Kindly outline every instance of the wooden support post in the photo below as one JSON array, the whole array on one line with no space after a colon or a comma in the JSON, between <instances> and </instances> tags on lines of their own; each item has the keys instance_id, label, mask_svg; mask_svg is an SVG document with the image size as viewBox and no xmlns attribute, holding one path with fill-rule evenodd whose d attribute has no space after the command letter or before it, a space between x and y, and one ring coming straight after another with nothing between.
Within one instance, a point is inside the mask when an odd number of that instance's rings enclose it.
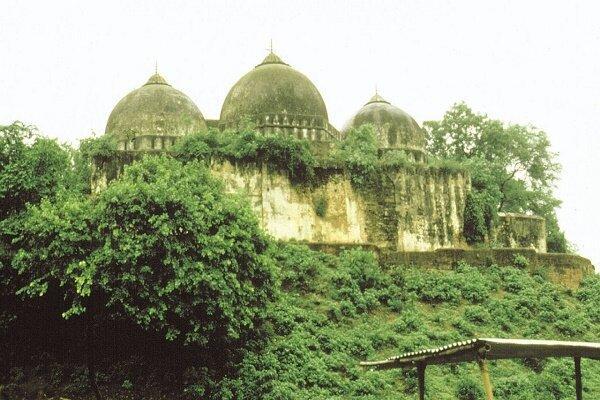
<instances>
[{"instance_id":1,"label":"wooden support post","mask_svg":"<svg viewBox=\"0 0 600 400\"><path fill-rule=\"evenodd\" d=\"M575 379L576 399L578 400L582 400L582 386L581 365L581 359L580 357L576 357L574 358L575 370Z\"/></svg>"},{"instance_id":2,"label":"wooden support post","mask_svg":"<svg viewBox=\"0 0 600 400\"><path fill-rule=\"evenodd\" d=\"M492 388L490 380L489 373L486 360L479 357L478 361L479 367L482 375L483 383L484 388L487 400L493 400L493 395Z\"/></svg>"},{"instance_id":3,"label":"wooden support post","mask_svg":"<svg viewBox=\"0 0 600 400\"><path fill-rule=\"evenodd\" d=\"M417 366L418 382L419 396L419 400L425 400L425 374L426 364L420 362Z\"/></svg>"}]
</instances>

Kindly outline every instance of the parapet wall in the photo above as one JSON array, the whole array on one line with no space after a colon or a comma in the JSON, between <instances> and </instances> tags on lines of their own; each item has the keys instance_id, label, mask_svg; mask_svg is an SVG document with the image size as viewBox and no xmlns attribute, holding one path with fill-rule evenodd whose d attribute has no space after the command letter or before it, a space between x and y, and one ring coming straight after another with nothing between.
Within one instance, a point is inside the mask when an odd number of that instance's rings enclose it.
<instances>
[{"instance_id":1,"label":"parapet wall","mask_svg":"<svg viewBox=\"0 0 600 400\"><path fill-rule=\"evenodd\" d=\"M569 288L577 288L585 276L593 274L595 269L590 260L577 255L560 253L539 253L532 249L440 249L430 252L380 252L380 260L383 265L411 265L426 268L449 269L461 260L473 266L486 266L494 264L504 266L513 266L515 262L515 256L519 255L525 257L530 264L526 267L531 271L544 269L550 281L563 285Z\"/></svg>"},{"instance_id":2,"label":"parapet wall","mask_svg":"<svg viewBox=\"0 0 600 400\"><path fill-rule=\"evenodd\" d=\"M492 241L497 247L510 248L531 248L536 250L541 253L547 252L546 239L546 231L545 220L541 217L523 214L507 213L500 213L498 225L492 230Z\"/></svg>"},{"instance_id":3,"label":"parapet wall","mask_svg":"<svg viewBox=\"0 0 600 400\"><path fill-rule=\"evenodd\" d=\"M275 238L281 240L297 240L309 243L344 243L374 245L383 248L405 251L425 251L445 247L463 246L463 218L465 198L470 182L467 174L430 168L398 169L384 174L375 187L355 188L344 171L323 171L318 184L302 185L292 184L284 172L272 170L264 164L239 164L219 160L212 162L211 169L215 175L222 179L228 192L241 192L248 197L264 229Z\"/></svg>"}]
</instances>

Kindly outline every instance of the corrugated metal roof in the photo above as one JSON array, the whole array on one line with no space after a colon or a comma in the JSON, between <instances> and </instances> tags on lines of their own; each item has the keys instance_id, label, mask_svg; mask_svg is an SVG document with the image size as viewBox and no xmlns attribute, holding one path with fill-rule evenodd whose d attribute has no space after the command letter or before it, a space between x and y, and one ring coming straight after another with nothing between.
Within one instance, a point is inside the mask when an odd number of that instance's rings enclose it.
<instances>
[{"instance_id":1,"label":"corrugated metal roof","mask_svg":"<svg viewBox=\"0 0 600 400\"><path fill-rule=\"evenodd\" d=\"M425 349L413 352L409 352L380 361L367 361L359 363L363 366L381 369L411 367L420 364L442 364L475 361L480 358L491 360L497 359L520 358L532 357L536 358L555 357L575 357L600 359L600 343L544 340L512 339L482 338L477 338L458 342L435 348Z\"/></svg>"}]
</instances>

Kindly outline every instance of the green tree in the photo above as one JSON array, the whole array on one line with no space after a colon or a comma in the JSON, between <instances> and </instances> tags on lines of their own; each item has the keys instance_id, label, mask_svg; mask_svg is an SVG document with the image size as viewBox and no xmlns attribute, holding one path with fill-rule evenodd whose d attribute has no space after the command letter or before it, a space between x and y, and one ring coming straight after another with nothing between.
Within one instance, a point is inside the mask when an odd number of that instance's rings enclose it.
<instances>
[{"instance_id":1,"label":"green tree","mask_svg":"<svg viewBox=\"0 0 600 400\"><path fill-rule=\"evenodd\" d=\"M0 128L0 218L4 219L23 210L27 204L38 204L42 198L51 197L65 188L71 186L75 179L71 166L71 149L60 144L55 140L40 136L34 127L17 122Z\"/></svg>"},{"instance_id":2,"label":"green tree","mask_svg":"<svg viewBox=\"0 0 600 400\"><path fill-rule=\"evenodd\" d=\"M66 318L82 315L91 331L98 321L109 319L126 319L144 329L162 333L166 339L202 349L222 349L224 354L240 347L253 333L264 316L267 303L274 297L276 287L272 263L267 253L269 243L247 203L235 196L227 195L205 166L198 162L183 164L169 157L148 157L125 168L121 178L111 183L107 189L93 197L69 194L55 202L47 200L29 210L19 229L16 241L19 250L12 263L23 280L18 293L26 297L44 296L50 289L61 290L67 303L62 315Z\"/></svg>"},{"instance_id":3,"label":"green tree","mask_svg":"<svg viewBox=\"0 0 600 400\"><path fill-rule=\"evenodd\" d=\"M28 206L38 204L44 199L53 199L62 192L81 190L82 185L73 168L76 151L51 139L41 136L34 127L19 122L15 122L9 125L0 126L0 300L3 305L3 311L0 317L0 329L7 329L17 318L31 312L24 309L24 304L17 302L14 295L17 276L10 267L10 261L17 248L13 242L15 234L26 215Z\"/></svg>"},{"instance_id":4,"label":"green tree","mask_svg":"<svg viewBox=\"0 0 600 400\"><path fill-rule=\"evenodd\" d=\"M423 125L429 134L428 150L434 156L464 162L469 168L472 176L473 198L478 208L476 212L480 213L488 226L492 225L496 212L532 213L545 217L547 224L548 247L550 251L566 251L568 246L563 234L558 226L555 210L561 203L553 194L553 189L561 167L556 160L556 153L552 152L546 133L534 127L515 124L508 124L490 118L486 115L475 112L464 103L457 103L448 111L440 121L428 121Z\"/></svg>"}]
</instances>

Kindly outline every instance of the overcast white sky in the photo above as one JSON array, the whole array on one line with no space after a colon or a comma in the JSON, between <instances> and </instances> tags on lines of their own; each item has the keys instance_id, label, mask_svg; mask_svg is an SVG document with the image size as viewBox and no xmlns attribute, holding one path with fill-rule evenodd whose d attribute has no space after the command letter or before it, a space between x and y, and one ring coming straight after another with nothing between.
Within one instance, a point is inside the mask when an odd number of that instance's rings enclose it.
<instances>
[{"instance_id":1,"label":"overcast white sky","mask_svg":"<svg viewBox=\"0 0 600 400\"><path fill-rule=\"evenodd\" d=\"M72 143L95 132L103 133L107 117L117 101L129 91L143 84L153 71L155 59L165 79L192 98L207 118L218 118L222 102L233 83L265 56L270 38L279 56L312 79L326 100L331 122L339 128L373 93L376 84L385 98L409 113L419 122L440 118L454 102L464 101L476 110L506 121L537 126L547 131L564 167L557 193L564 202L558 216L570 240L577 245L581 253L600 267L600 191L598 155L600 151L600 22L600 1L309 1L67 1L32 1L0 0L0 125L17 119L37 126L44 134Z\"/></svg>"}]
</instances>

